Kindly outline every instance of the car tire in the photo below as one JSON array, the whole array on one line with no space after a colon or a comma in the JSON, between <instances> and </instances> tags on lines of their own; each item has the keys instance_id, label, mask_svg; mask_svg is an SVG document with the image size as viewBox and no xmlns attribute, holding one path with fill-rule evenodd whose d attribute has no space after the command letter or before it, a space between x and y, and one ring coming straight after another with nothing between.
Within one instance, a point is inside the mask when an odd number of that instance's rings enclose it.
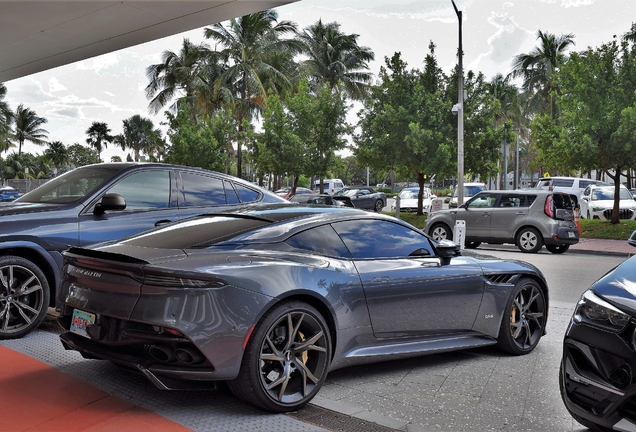
<instances>
[{"instance_id":1,"label":"car tire","mask_svg":"<svg viewBox=\"0 0 636 432\"><path fill-rule=\"evenodd\" d=\"M521 355L530 353L536 346L540 339L544 335L547 315L547 306L544 293L538 284L530 278L521 278L515 285L506 304L497 341L499 348L512 355Z\"/></svg>"},{"instance_id":2,"label":"car tire","mask_svg":"<svg viewBox=\"0 0 636 432\"><path fill-rule=\"evenodd\" d=\"M562 254L569 250L570 245L545 245L546 249L550 252L554 254Z\"/></svg>"},{"instance_id":3,"label":"car tire","mask_svg":"<svg viewBox=\"0 0 636 432\"><path fill-rule=\"evenodd\" d=\"M538 230L534 228L526 227L519 232L517 236L517 246L522 252L527 253L536 253L541 249L543 245L543 241L541 235Z\"/></svg>"},{"instance_id":4,"label":"car tire","mask_svg":"<svg viewBox=\"0 0 636 432\"><path fill-rule=\"evenodd\" d=\"M228 382L229 388L239 399L268 411L279 413L294 411L304 407L317 393L325 381L331 357L331 339L328 326L319 312L310 305L300 301L290 301L279 304L266 313L255 328L245 350L238 377Z\"/></svg>"},{"instance_id":5,"label":"car tire","mask_svg":"<svg viewBox=\"0 0 636 432\"><path fill-rule=\"evenodd\" d=\"M44 274L32 261L16 256L2 256L0 262L0 339L11 339L23 337L38 327L44 319L49 306L50 292L48 282Z\"/></svg>"},{"instance_id":6,"label":"car tire","mask_svg":"<svg viewBox=\"0 0 636 432\"><path fill-rule=\"evenodd\" d=\"M384 207L382 200L376 200L374 204L374 211L379 213L380 212L381 212Z\"/></svg>"},{"instance_id":7,"label":"car tire","mask_svg":"<svg viewBox=\"0 0 636 432\"><path fill-rule=\"evenodd\" d=\"M559 370L559 387L562 400L565 406L572 418L582 425L591 430L605 432L609 432L613 429L606 428L596 424L578 415L570 410L566 402L565 386L564 379L563 365L561 363Z\"/></svg>"},{"instance_id":8,"label":"car tire","mask_svg":"<svg viewBox=\"0 0 636 432\"><path fill-rule=\"evenodd\" d=\"M429 231L430 236L432 237L434 241L438 242L444 239L452 240L453 237L450 228L446 225L442 223L434 224Z\"/></svg>"},{"instance_id":9,"label":"car tire","mask_svg":"<svg viewBox=\"0 0 636 432\"><path fill-rule=\"evenodd\" d=\"M465 247L469 249L474 249L478 248L481 244L481 242L475 241L468 241L465 243Z\"/></svg>"}]
</instances>

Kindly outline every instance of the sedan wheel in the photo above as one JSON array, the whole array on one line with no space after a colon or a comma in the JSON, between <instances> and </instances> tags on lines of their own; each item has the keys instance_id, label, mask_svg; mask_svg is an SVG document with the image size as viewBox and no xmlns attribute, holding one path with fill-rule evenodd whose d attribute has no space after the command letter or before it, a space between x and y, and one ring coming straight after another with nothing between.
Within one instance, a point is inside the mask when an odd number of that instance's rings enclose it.
<instances>
[{"instance_id":1,"label":"sedan wheel","mask_svg":"<svg viewBox=\"0 0 636 432\"><path fill-rule=\"evenodd\" d=\"M500 348L509 353L515 355L527 354L534 349L543 335L546 323L546 302L543 292L534 280L523 278L517 282L507 303L497 341Z\"/></svg>"},{"instance_id":2,"label":"sedan wheel","mask_svg":"<svg viewBox=\"0 0 636 432\"><path fill-rule=\"evenodd\" d=\"M48 283L44 275L38 267L30 261L17 256L5 256L0 259L0 339L9 339L22 337L38 327L45 317L48 308L50 295Z\"/></svg>"},{"instance_id":3,"label":"sedan wheel","mask_svg":"<svg viewBox=\"0 0 636 432\"><path fill-rule=\"evenodd\" d=\"M384 206L382 201L377 199L374 205L374 211L376 212L380 212L383 208Z\"/></svg>"},{"instance_id":4,"label":"sedan wheel","mask_svg":"<svg viewBox=\"0 0 636 432\"><path fill-rule=\"evenodd\" d=\"M442 224L435 224L429 232L434 241L438 242L445 239L452 240L452 233L450 229L446 225Z\"/></svg>"},{"instance_id":5,"label":"sedan wheel","mask_svg":"<svg viewBox=\"0 0 636 432\"><path fill-rule=\"evenodd\" d=\"M239 375L236 379L227 383L236 396L247 402L269 411L278 412L288 412L302 408L316 395L326 378L331 355L331 345L328 327L319 312L311 306L303 302L291 301L277 306L267 313L256 327L245 351Z\"/></svg>"},{"instance_id":6,"label":"sedan wheel","mask_svg":"<svg viewBox=\"0 0 636 432\"><path fill-rule=\"evenodd\" d=\"M535 253L539 251L543 246L543 242L542 238L540 234L536 229L532 228L523 228L519 233L517 237L517 245L520 250L525 253Z\"/></svg>"},{"instance_id":7,"label":"sedan wheel","mask_svg":"<svg viewBox=\"0 0 636 432\"><path fill-rule=\"evenodd\" d=\"M565 252L569 249L570 245L545 245L546 249L550 252L554 254L561 254Z\"/></svg>"}]
</instances>

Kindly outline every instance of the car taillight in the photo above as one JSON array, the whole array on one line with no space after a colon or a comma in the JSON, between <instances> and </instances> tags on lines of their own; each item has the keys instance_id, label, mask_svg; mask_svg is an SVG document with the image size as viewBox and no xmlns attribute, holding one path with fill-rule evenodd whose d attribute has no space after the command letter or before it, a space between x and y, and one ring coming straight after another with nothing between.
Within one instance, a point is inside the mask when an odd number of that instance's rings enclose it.
<instances>
[{"instance_id":1,"label":"car taillight","mask_svg":"<svg viewBox=\"0 0 636 432\"><path fill-rule=\"evenodd\" d=\"M546 199L545 204L544 211L546 215L554 219L555 215L552 205L552 202L553 198L550 194Z\"/></svg>"}]
</instances>

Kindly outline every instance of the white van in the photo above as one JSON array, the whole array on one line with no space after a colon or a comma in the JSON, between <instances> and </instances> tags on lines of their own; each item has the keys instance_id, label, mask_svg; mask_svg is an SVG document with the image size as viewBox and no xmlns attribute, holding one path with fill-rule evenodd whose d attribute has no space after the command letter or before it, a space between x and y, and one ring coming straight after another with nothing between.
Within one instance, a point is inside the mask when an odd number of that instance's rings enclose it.
<instances>
[{"instance_id":1,"label":"white van","mask_svg":"<svg viewBox=\"0 0 636 432\"><path fill-rule=\"evenodd\" d=\"M594 185L605 186L609 185L603 181L585 178L567 177L544 177L539 180L535 186L535 189L552 190L558 192L564 192L569 194L575 202L574 201L575 206L579 204L582 195L587 186Z\"/></svg>"},{"instance_id":2,"label":"white van","mask_svg":"<svg viewBox=\"0 0 636 432\"><path fill-rule=\"evenodd\" d=\"M324 192L330 195L334 194L345 187L341 179L323 179L324 188ZM314 192L320 192L320 184L319 180L315 183Z\"/></svg>"}]
</instances>

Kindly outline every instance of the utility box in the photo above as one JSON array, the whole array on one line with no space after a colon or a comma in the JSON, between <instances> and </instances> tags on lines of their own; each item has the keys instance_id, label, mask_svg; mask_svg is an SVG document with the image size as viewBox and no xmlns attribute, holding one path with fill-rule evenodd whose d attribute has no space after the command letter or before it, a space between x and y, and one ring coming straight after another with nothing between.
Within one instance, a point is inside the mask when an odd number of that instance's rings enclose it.
<instances>
[{"instance_id":1,"label":"utility box","mask_svg":"<svg viewBox=\"0 0 636 432\"><path fill-rule=\"evenodd\" d=\"M464 220L456 220L453 237L454 241L460 245L462 251L465 247L466 223Z\"/></svg>"}]
</instances>

